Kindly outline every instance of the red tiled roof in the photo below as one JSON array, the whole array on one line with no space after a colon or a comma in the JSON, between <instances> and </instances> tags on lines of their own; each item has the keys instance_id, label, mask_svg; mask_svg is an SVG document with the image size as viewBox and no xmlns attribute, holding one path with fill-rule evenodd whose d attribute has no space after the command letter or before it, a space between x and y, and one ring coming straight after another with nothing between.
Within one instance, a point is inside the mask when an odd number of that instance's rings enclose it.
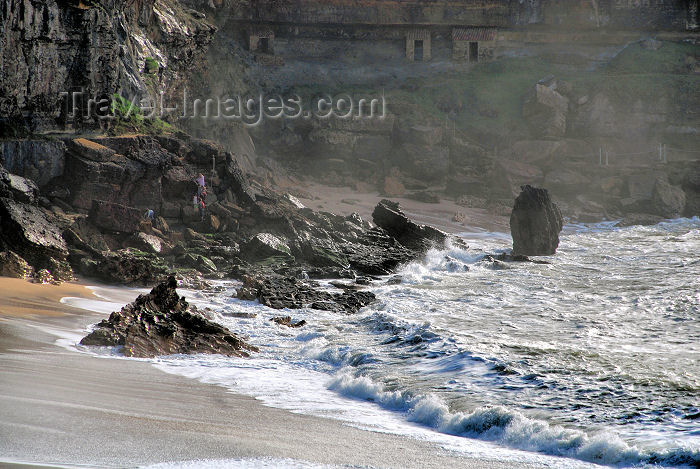
<instances>
[{"instance_id":1,"label":"red tiled roof","mask_svg":"<svg viewBox=\"0 0 700 469\"><path fill-rule=\"evenodd\" d=\"M452 37L453 41L493 41L496 37L496 29L487 27L474 27L472 28L454 28L452 32Z\"/></svg>"},{"instance_id":2,"label":"red tiled roof","mask_svg":"<svg viewBox=\"0 0 700 469\"><path fill-rule=\"evenodd\" d=\"M413 30L409 30L406 34L407 39L421 40L426 40L430 38L430 31L427 29L411 29Z\"/></svg>"}]
</instances>

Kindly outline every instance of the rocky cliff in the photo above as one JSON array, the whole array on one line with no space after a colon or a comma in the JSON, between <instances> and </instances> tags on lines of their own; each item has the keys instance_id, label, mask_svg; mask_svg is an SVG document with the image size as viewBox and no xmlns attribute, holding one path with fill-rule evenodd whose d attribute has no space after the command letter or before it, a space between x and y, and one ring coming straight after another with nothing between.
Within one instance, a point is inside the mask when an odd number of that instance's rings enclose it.
<instances>
[{"instance_id":1,"label":"rocky cliff","mask_svg":"<svg viewBox=\"0 0 700 469\"><path fill-rule=\"evenodd\" d=\"M0 126L4 136L62 128L67 123L76 126L97 126L87 108L89 98L111 97L115 92L128 96L157 97L162 93L171 99L179 95L193 76L197 81L203 55L215 31L197 12L186 10L176 1L160 0L139 0L127 2L116 0L54 0L44 1L22 0L3 0L0 4ZM84 92L84 99L77 103L82 111L71 117L73 101L61 93Z\"/></svg>"}]
</instances>

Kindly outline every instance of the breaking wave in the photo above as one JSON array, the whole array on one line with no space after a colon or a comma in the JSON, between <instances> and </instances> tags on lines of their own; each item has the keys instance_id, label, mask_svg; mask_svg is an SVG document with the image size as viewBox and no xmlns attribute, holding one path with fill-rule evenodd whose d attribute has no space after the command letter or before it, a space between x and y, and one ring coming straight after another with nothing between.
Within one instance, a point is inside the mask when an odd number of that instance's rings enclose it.
<instances>
[{"instance_id":1,"label":"breaking wave","mask_svg":"<svg viewBox=\"0 0 700 469\"><path fill-rule=\"evenodd\" d=\"M604 465L622 465L655 464L667 466L677 466L681 465L696 466L700 464L700 451L681 448L661 452L647 451L628 444L615 434L606 432L589 435L581 431L569 429L526 417L522 413L508 409L502 406L480 407L468 413L450 411L446 403L434 395L413 395L409 392L387 391L382 386L363 376L355 377L346 372L338 375L329 382L328 388L344 396L373 402L389 410L403 412L408 420L448 434L491 441L516 449L540 452L550 455L567 457Z\"/></svg>"}]
</instances>

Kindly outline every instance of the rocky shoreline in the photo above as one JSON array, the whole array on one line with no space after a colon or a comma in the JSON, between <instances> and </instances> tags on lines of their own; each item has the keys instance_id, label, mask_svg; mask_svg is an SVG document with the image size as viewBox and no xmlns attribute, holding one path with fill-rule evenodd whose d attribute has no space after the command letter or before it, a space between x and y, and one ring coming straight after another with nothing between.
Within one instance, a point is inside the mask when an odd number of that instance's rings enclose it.
<instances>
[{"instance_id":1,"label":"rocky shoreline","mask_svg":"<svg viewBox=\"0 0 700 469\"><path fill-rule=\"evenodd\" d=\"M239 166L235 156L214 143L180 134L176 136L140 136L81 138L68 140L63 173L41 188L28 179L3 171L1 190L4 227L2 232L3 250L26 269L13 269L17 273L48 268L58 281L71 279L71 272L117 284L150 284L172 270L182 277L239 278L256 270L301 275L303 271L313 278L388 274L399 264L414 258L432 243L445 241L447 234L413 223L394 205L387 201L377 205L382 217L375 226L355 214L343 217L327 212L316 212L304 207L293 196L250 182ZM200 217L190 199L197 189L195 179L203 164L215 164L207 173L208 197L205 216ZM155 210L153 220L143 217L146 209ZM13 270L4 263L8 275Z\"/></svg>"},{"instance_id":2,"label":"rocky shoreline","mask_svg":"<svg viewBox=\"0 0 700 469\"><path fill-rule=\"evenodd\" d=\"M345 216L305 208L294 196L257 184L242 172L234 155L214 143L180 134L160 137L140 136L81 138L66 141L66 170L40 189L33 181L2 170L0 181L2 275L55 283L70 280L76 275L118 285L157 285L148 297L141 298L104 322L85 340L84 344L123 345L128 355L208 351L219 353L239 353L253 349L217 329L215 338L190 340L179 331L196 336L215 326L191 322L198 314L174 293L177 284L190 288L208 288L208 279L235 279L243 282L236 296L277 309L302 307L351 314L376 300L367 287L381 283L401 265L421 257L428 249L444 247L447 242L466 248L461 240L435 228L413 222L402 211L397 203L384 199L375 206L371 223L356 214ZM195 178L202 165L214 162L207 174L209 204L202 218L192 206L191 195L197 190ZM484 258L498 268L503 262L529 260L522 255ZM319 279L333 280L340 293L332 293L320 287ZM154 210L153 220L144 216L147 209ZM176 344L162 337L181 337Z\"/></svg>"},{"instance_id":3,"label":"rocky shoreline","mask_svg":"<svg viewBox=\"0 0 700 469\"><path fill-rule=\"evenodd\" d=\"M531 129L506 137L505 127L494 125L486 136L476 129L456 131L409 99L389 103L389 116L371 123L360 120L301 120L280 126L275 121L252 130L228 121L171 119L170 123L127 112L125 96L160 97L171 104L186 91L209 96L233 84L241 91L284 91L283 82L274 83L272 70L255 64L255 54L233 45L242 31L226 27L221 2L205 7L195 2L145 0L134 2L4 2L2 7L0 111L0 275L49 283L69 282L75 275L117 285L160 285L171 277L184 288L207 288L209 279L235 279L243 282L236 297L279 309L307 307L351 314L375 300L369 288L431 248L462 242L435 228L412 221L394 201L381 200L368 220L355 213L345 216L305 207L293 194L300 180L313 176L327 184L378 190L386 197L405 197L432 205L447 196L459 205L511 216L515 253L483 258L495 268L505 268L505 262L530 260L525 255L553 255L565 216L584 222L622 217L624 224L655 224L664 217L696 216L700 205L700 170L691 150L679 161L651 160L638 167L621 164L615 176L603 162L602 143L590 146L610 129L598 129L596 115L623 110L625 101L610 101L605 94L581 94L585 90L554 76L529 85L516 117ZM106 119L84 100L70 108L65 92L76 90L87 98L106 97L113 115ZM201 215L193 201L200 173L207 181L206 211ZM453 119L471 106L453 105L434 95L440 111ZM478 113L484 120L498 117L499 110L484 102ZM493 136L509 146L505 153L486 148ZM320 279L335 280L338 293L321 288ZM196 138L173 127L173 123L195 135L215 136L217 142ZM516 189L524 184L546 185L553 193L525 186L521 195ZM684 62L675 72L684 77L693 66ZM687 61L685 47L673 48L665 47ZM461 225L467 220L463 212L455 212L452 220ZM592 147L599 150L597 163L588 157ZM420 95L419 82L405 89ZM615 128L611 135L618 139L626 128ZM635 127L650 128L641 116Z\"/></svg>"}]
</instances>

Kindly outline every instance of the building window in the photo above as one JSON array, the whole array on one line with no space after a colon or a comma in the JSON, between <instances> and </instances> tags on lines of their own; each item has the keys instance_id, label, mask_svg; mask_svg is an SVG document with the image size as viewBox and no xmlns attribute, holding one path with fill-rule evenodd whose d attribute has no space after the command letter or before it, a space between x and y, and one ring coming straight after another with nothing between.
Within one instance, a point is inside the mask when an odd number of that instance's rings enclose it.
<instances>
[{"instance_id":1,"label":"building window","mask_svg":"<svg viewBox=\"0 0 700 469\"><path fill-rule=\"evenodd\" d=\"M478 62L479 54L479 46L478 42L470 42L469 45L469 61L472 62Z\"/></svg>"},{"instance_id":2,"label":"building window","mask_svg":"<svg viewBox=\"0 0 700 469\"><path fill-rule=\"evenodd\" d=\"M259 39L259 41L258 50L262 53L270 53L270 39L266 37L264 37Z\"/></svg>"},{"instance_id":3,"label":"building window","mask_svg":"<svg viewBox=\"0 0 700 469\"><path fill-rule=\"evenodd\" d=\"M417 61L423 61L424 55L423 46L424 48L423 40L415 40L414 43L414 60Z\"/></svg>"}]
</instances>

